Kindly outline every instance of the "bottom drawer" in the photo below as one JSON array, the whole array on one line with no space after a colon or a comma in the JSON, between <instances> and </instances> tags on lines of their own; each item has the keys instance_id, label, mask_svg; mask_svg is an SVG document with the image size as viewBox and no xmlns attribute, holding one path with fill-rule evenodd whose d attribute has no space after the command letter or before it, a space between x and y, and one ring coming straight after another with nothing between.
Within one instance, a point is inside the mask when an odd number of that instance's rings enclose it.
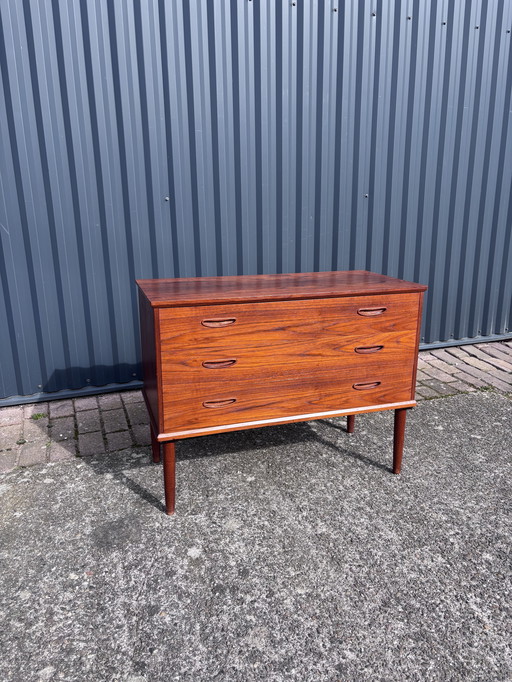
<instances>
[{"instance_id":1,"label":"bottom drawer","mask_svg":"<svg viewBox=\"0 0 512 682\"><path fill-rule=\"evenodd\" d=\"M272 419L393 403L411 400L411 378L383 369L364 373L360 371L333 377L333 373L301 376L297 375L263 383L248 380L226 383L221 386L178 386L176 392L168 388L164 393L164 429L166 433Z\"/></svg>"}]
</instances>

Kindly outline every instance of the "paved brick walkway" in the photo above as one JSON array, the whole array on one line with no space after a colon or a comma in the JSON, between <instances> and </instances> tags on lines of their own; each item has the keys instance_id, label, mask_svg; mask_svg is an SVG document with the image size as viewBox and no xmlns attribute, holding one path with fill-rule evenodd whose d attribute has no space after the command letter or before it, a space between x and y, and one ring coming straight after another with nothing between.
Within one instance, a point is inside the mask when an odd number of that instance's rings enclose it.
<instances>
[{"instance_id":1,"label":"paved brick walkway","mask_svg":"<svg viewBox=\"0 0 512 682\"><path fill-rule=\"evenodd\" d=\"M0 408L0 472L6 472L17 466L27 466L38 463L54 462L79 456L95 455L127 449L150 446L150 437L147 414L141 393L131 391L70 400L62 400L12 407ZM418 401L480 390L495 390L512 396L512 340L469 345L421 352L418 367L416 397Z\"/></svg>"}]
</instances>

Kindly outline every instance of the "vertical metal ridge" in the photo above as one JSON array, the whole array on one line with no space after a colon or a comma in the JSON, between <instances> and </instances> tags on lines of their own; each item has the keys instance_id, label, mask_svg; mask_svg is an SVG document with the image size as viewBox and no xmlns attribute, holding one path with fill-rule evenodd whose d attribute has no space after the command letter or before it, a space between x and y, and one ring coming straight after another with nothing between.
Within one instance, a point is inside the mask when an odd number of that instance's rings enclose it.
<instances>
[{"instance_id":1,"label":"vertical metal ridge","mask_svg":"<svg viewBox=\"0 0 512 682\"><path fill-rule=\"evenodd\" d=\"M78 268L79 282L80 297L75 298L73 307L77 306L75 313L77 318L81 312L83 324L77 324L76 331L77 340L84 336L86 340L86 347L79 353L84 367L95 367L95 347L92 332L92 320L88 280L86 268L83 228L78 187L77 167L74 148L68 88L67 83L63 42L62 24L57 0L52 1L52 16L55 39L56 60L58 72L55 77L59 83L65 142L65 155L67 163L66 171L69 175L69 191L71 195L71 208L68 218L73 221L76 239L76 249L74 261ZM76 387L80 387L86 379L81 371L78 378Z\"/></svg>"},{"instance_id":2,"label":"vertical metal ridge","mask_svg":"<svg viewBox=\"0 0 512 682\"><path fill-rule=\"evenodd\" d=\"M320 240L322 228L322 201L324 197L322 192L323 162L322 127L324 106L324 98L327 94L323 86L324 59L325 29L325 20L322 14L322 2L318 4L317 34L317 52L316 77L315 110L315 128L314 135L316 152L314 156L314 209L313 214L314 220L312 269L316 271L320 270ZM325 14L325 8L330 9L327 2L323 9Z\"/></svg>"},{"instance_id":3,"label":"vertical metal ridge","mask_svg":"<svg viewBox=\"0 0 512 682\"><path fill-rule=\"evenodd\" d=\"M496 156L496 177L495 194L491 220L492 230L490 239L491 243L486 270L486 281L484 298L486 305L483 315L482 326L485 334L495 329L500 333L506 333L509 329L509 322L505 319L499 319L499 314L503 308L498 299L506 289L506 283L503 278L508 262L510 241L512 229L508 231L508 235L503 235L503 231L499 231L500 222L499 218L504 186L508 191L509 197L512 196L512 171L509 163L508 184L507 188L505 172L505 162L508 148L508 159L512 154L512 135L509 128L512 88L512 76L506 79L503 100L501 122L497 130L495 143L499 150ZM512 72L512 51L510 41L505 39L511 35L512 13L512 6L508 6L508 11L503 13L502 23L499 28L501 36L498 47L505 56L508 48L508 63L503 59L502 70ZM501 259L503 265L499 269L499 275L497 265Z\"/></svg>"},{"instance_id":4,"label":"vertical metal ridge","mask_svg":"<svg viewBox=\"0 0 512 682\"><path fill-rule=\"evenodd\" d=\"M27 0L23 0L23 15L29 66L31 79L38 155L41 165L41 178L44 191L45 206L41 208L41 212L45 210L48 229L50 265L53 271L53 281L48 283L55 292L56 307L46 310L48 323L52 328L52 333L47 334L49 361L55 367L61 355L67 384L72 386L70 347L67 316L64 304L63 279L56 228L56 221L54 201L51 189L58 190L51 185L49 161L42 113L43 108L40 83L45 83L44 78L39 79L35 49L34 33L30 5ZM47 391L55 390L56 384L54 377L50 376L48 380Z\"/></svg>"},{"instance_id":5,"label":"vertical metal ridge","mask_svg":"<svg viewBox=\"0 0 512 682\"><path fill-rule=\"evenodd\" d=\"M476 218L475 248L472 265L473 273L470 296L470 308L468 318L468 327L471 336L481 335L485 287L485 281L483 277L482 267L486 252L491 247L491 237L494 227L491 223L491 234L485 229L489 223L484 223L487 200L491 188L489 173L490 169L491 145L497 96L497 81L500 51L500 41L496 40L493 47L491 40L486 40L485 44L488 55L487 60L488 64L484 95L481 99L479 116L480 122L479 128L482 132L481 138L483 143L481 170L481 190ZM489 30L495 33L497 28L502 26L503 4L493 8L495 12L495 18L492 13L490 18L496 20L489 22ZM478 30L485 31L488 23L487 17L483 17ZM486 125L481 124L484 112L487 119Z\"/></svg>"},{"instance_id":6,"label":"vertical metal ridge","mask_svg":"<svg viewBox=\"0 0 512 682\"><path fill-rule=\"evenodd\" d=\"M107 358L109 355L116 382L120 379L118 371L119 362L118 333L115 323L115 305L113 287L111 263L109 256L107 228L107 209L105 201L104 184L104 174L101 156L100 132L97 108L97 95L95 87L93 68L93 58L90 28L90 9L87 4L87 0L80 0L80 10L83 41L85 76L85 86L87 90L89 122L91 130L92 150L95 177L96 193L96 206L98 213L99 241L102 251L101 261L104 287L101 293L96 286L96 304L99 300L99 296L106 296L106 319L101 320L108 330L110 335L102 334L104 341L103 349ZM96 379L99 383L106 382L104 365L100 365L97 369ZM98 324L98 331L102 328L102 324ZM96 52L95 58L99 57Z\"/></svg>"},{"instance_id":7,"label":"vertical metal ridge","mask_svg":"<svg viewBox=\"0 0 512 682\"><path fill-rule=\"evenodd\" d=\"M217 95L218 89L216 55L215 14L215 5L207 2L206 6L207 22L207 43L209 87L209 112L211 123L212 167L207 170L211 171L213 190L213 214L215 234L216 274L223 273L222 232L220 202L220 190L219 143L219 128Z\"/></svg>"},{"instance_id":8,"label":"vertical metal ridge","mask_svg":"<svg viewBox=\"0 0 512 682\"><path fill-rule=\"evenodd\" d=\"M294 38L296 42L296 64L294 81L291 85L296 88L296 133L292 143L295 149L295 160L294 187L295 191L294 204L295 225L294 244L294 270L301 273L302 259L301 239L303 233L302 214L303 146L303 123L305 102L303 89L304 81L304 2L297 3L291 3L292 14L296 15L295 23L296 31Z\"/></svg>"},{"instance_id":9,"label":"vertical metal ridge","mask_svg":"<svg viewBox=\"0 0 512 682\"><path fill-rule=\"evenodd\" d=\"M26 315L22 309L20 312L25 325L22 341L24 348L24 359L27 366L27 374L30 374L30 351L35 352L38 360L38 373L42 382L47 383L48 373L46 359L43 349L43 340L41 306L37 290L34 263L34 258L30 241L28 217L20 158L13 103L13 97L15 85L11 86L11 80L6 50L7 43L3 18L3 12L0 12L0 35L4 37L0 42L0 66L4 88L4 93L7 124L8 129L16 195L16 204L14 208L13 226L20 226L22 239L19 246L23 248L23 254L18 258L16 271L22 278L24 273L27 281L23 288L16 282L25 295L26 300L30 300L32 304L32 310ZM30 337L24 337L27 332L32 334L36 341L36 348L27 349L30 342ZM30 389L27 381L14 392L22 392ZM17 335L9 340L11 344L17 343ZM12 276L17 278L13 269ZM10 220L6 222L10 229Z\"/></svg>"},{"instance_id":10,"label":"vertical metal ridge","mask_svg":"<svg viewBox=\"0 0 512 682\"><path fill-rule=\"evenodd\" d=\"M343 91L342 87L344 68L344 50L342 37L345 31L345 13L344 6L339 8L338 15L338 39L335 57L337 66L336 73L336 93L334 142L334 158L333 191L334 199L332 225L332 247L331 269L334 270L338 269L340 244L340 213L341 193L340 189L341 181L341 160L342 118L342 101Z\"/></svg>"},{"instance_id":11,"label":"vertical metal ridge","mask_svg":"<svg viewBox=\"0 0 512 682\"><path fill-rule=\"evenodd\" d=\"M152 271L158 277L159 273L155 227L155 209L152 196L153 180L153 170L152 166L149 127L148 102L145 69L145 60L142 30L142 3L136 1L133 5L134 15L135 41L138 72L137 76L140 98L142 139L143 151L143 164L145 175L146 204L148 217L147 222L150 247Z\"/></svg>"},{"instance_id":12,"label":"vertical metal ridge","mask_svg":"<svg viewBox=\"0 0 512 682\"><path fill-rule=\"evenodd\" d=\"M233 110L233 155L234 197L235 206L234 215L235 224L234 228L236 267L236 274L243 274L243 236L241 228L242 222L241 179L241 148L242 142L240 130L241 126L240 113L240 103L238 97L238 84L241 78L239 54L238 13L239 3L232 2L230 6L231 16L231 31L232 38L230 43L231 49L232 77L231 81Z\"/></svg>"},{"instance_id":13,"label":"vertical metal ridge","mask_svg":"<svg viewBox=\"0 0 512 682\"><path fill-rule=\"evenodd\" d=\"M360 0L231 0L224 2L145 0L129 3L0 0L0 283L0 326L8 335L0 360L0 395L24 395L131 382L140 375L135 278L363 268L429 284L421 342L436 343L511 334L512 276L512 49L512 0Z\"/></svg>"}]
</instances>

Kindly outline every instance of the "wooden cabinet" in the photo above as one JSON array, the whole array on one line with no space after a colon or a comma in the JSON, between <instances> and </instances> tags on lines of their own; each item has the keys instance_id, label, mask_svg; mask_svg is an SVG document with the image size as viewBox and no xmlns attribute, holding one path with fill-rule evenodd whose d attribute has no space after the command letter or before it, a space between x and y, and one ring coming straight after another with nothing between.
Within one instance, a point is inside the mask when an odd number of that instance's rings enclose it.
<instances>
[{"instance_id":1,"label":"wooden cabinet","mask_svg":"<svg viewBox=\"0 0 512 682\"><path fill-rule=\"evenodd\" d=\"M145 398L151 425L154 461L160 461L160 444L164 442L164 475L167 514L174 512L174 442L178 439L234 430L341 415L349 415L348 432L354 431L354 414L377 410L396 409L393 472L400 473L406 409L416 405L414 398L417 355L424 286L364 271L337 272L174 279L138 280Z\"/></svg>"}]
</instances>

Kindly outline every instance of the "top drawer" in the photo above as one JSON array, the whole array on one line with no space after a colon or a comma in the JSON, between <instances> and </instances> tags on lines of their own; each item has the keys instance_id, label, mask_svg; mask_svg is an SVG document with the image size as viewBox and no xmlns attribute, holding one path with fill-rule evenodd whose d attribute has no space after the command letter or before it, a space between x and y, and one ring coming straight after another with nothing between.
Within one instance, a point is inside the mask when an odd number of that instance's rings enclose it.
<instances>
[{"instance_id":1,"label":"top drawer","mask_svg":"<svg viewBox=\"0 0 512 682\"><path fill-rule=\"evenodd\" d=\"M360 341L377 338L381 334L406 331L415 333L418 323L419 293L400 294L269 302L187 307L163 308L159 310L161 348L168 350L204 349L210 351L241 348L246 349L272 346L272 353L292 343L305 348L324 343L330 345L340 339Z\"/></svg>"}]
</instances>

